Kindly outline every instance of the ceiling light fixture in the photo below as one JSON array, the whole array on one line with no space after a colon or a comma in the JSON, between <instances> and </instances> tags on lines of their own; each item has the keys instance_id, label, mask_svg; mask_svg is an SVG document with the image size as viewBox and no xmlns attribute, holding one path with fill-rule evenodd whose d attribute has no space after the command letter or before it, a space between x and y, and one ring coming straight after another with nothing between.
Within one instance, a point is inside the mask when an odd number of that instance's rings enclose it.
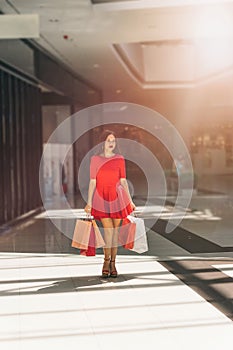
<instances>
[{"instance_id":1,"label":"ceiling light fixture","mask_svg":"<svg viewBox=\"0 0 233 350\"><path fill-rule=\"evenodd\" d=\"M39 27L39 15L37 14L3 14L5 15L0 15L0 39L18 39L35 38L39 38L40 34Z\"/></svg>"},{"instance_id":2,"label":"ceiling light fixture","mask_svg":"<svg viewBox=\"0 0 233 350\"><path fill-rule=\"evenodd\" d=\"M159 8L174 7L189 6L207 5L219 3L222 4L223 0L91 0L92 5L96 9L106 11L120 11L142 9L151 8ZM224 2L230 2L233 0L224 0Z\"/></svg>"},{"instance_id":3,"label":"ceiling light fixture","mask_svg":"<svg viewBox=\"0 0 233 350\"><path fill-rule=\"evenodd\" d=\"M49 19L49 22L54 23L56 23L60 21L57 19Z\"/></svg>"}]
</instances>

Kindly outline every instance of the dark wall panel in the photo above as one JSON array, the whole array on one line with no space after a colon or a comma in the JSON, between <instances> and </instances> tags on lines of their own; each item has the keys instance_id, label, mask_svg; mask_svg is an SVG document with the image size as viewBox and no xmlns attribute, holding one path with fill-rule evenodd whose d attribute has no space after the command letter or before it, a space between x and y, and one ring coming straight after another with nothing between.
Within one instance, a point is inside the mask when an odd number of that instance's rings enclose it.
<instances>
[{"instance_id":1,"label":"dark wall panel","mask_svg":"<svg viewBox=\"0 0 233 350\"><path fill-rule=\"evenodd\" d=\"M39 165L42 152L42 143L41 100L41 94L39 89L34 85L24 81L8 72L0 69L0 224L8 222L40 206L41 202L39 190Z\"/></svg>"}]
</instances>

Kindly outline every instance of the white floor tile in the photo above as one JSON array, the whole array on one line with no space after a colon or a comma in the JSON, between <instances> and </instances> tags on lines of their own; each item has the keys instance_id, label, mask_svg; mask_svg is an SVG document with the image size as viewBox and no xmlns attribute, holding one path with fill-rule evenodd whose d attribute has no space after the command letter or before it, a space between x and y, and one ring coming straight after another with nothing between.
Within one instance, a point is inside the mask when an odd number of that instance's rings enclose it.
<instances>
[{"instance_id":1,"label":"white floor tile","mask_svg":"<svg viewBox=\"0 0 233 350\"><path fill-rule=\"evenodd\" d=\"M44 347L52 349L65 349L70 346L78 348L82 347L88 350L127 349L131 347L135 349L142 349L146 347L168 349L174 348L194 350L205 342L205 350L210 350L224 348L223 343L229 344L232 337L233 326L231 321L168 271L151 256L118 256L118 264L120 275L118 279L102 280L99 276L103 260L103 256L85 257L66 255L17 255L14 260L12 254L8 255L4 254L1 258L0 278L2 282L0 286L0 315L1 319L0 342L1 349L14 350L40 349Z\"/></svg>"}]
</instances>

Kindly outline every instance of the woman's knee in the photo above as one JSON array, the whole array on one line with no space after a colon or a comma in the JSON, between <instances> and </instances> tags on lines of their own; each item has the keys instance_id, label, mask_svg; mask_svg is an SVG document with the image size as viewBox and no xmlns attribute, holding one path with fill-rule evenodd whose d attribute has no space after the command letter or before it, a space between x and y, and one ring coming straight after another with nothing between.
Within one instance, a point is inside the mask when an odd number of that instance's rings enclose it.
<instances>
[{"instance_id":1,"label":"woman's knee","mask_svg":"<svg viewBox=\"0 0 233 350\"><path fill-rule=\"evenodd\" d=\"M114 227L113 222L114 221L110 218L104 218L100 220L102 221L101 222L104 228L109 229L107 228L112 228Z\"/></svg>"},{"instance_id":2,"label":"woman's knee","mask_svg":"<svg viewBox=\"0 0 233 350\"><path fill-rule=\"evenodd\" d=\"M120 219L113 219L113 224L116 229L120 227L121 223L122 220Z\"/></svg>"}]
</instances>

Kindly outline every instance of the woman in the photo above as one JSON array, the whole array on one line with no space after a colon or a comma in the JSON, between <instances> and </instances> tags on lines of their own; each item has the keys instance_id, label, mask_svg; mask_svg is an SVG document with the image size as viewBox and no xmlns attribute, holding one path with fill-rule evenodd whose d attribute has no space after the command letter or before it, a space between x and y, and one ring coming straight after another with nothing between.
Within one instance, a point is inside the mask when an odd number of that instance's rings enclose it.
<instances>
[{"instance_id":1,"label":"woman","mask_svg":"<svg viewBox=\"0 0 233 350\"><path fill-rule=\"evenodd\" d=\"M99 154L92 157L90 167L90 179L87 204L85 208L86 213L91 214L96 220L100 220L104 229L105 248L104 249L104 262L102 272L102 277L117 277L117 271L115 265L118 243L118 229L122 219L126 217L136 208L131 198L126 178L125 165L125 161L122 155L119 154L115 133L106 129L101 136L101 150Z\"/></svg>"}]
</instances>

